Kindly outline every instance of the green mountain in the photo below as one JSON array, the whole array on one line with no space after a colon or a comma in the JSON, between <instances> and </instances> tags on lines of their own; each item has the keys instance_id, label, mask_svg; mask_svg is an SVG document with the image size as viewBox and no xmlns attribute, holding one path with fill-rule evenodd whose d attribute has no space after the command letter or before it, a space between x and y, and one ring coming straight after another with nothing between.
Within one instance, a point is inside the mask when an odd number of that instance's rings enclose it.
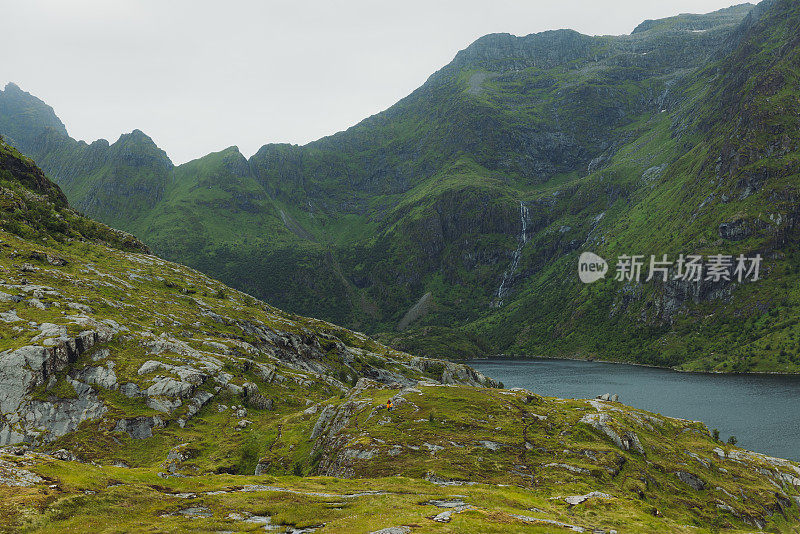
<instances>
[{"instance_id":1,"label":"green mountain","mask_svg":"<svg viewBox=\"0 0 800 534\"><path fill-rule=\"evenodd\" d=\"M751 452L717 441L702 423L670 418L628 407L615 400L549 399L523 389L509 390L462 364L417 357L388 348L357 332L281 311L187 267L152 256L137 239L85 218L71 209L60 190L31 161L0 140L0 188L4 205L0 218L0 525L0 532L251 532L267 530L289 533L552 532L794 532L800 522L800 464ZM231 149L213 157L235 173L242 160ZM198 164L193 173L195 186L214 174ZM227 186L220 180L204 198L211 204Z\"/></svg>"},{"instance_id":2,"label":"green mountain","mask_svg":"<svg viewBox=\"0 0 800 534\"><path fill-rule=\"evenodd\" d=\"M448 358L493 353L615 359L696 370L798 372L796 229L798 9L795 1L767 0L756 6L744 4L704 15L684 15L642 23L630 35L591 37L567 29L518 37L498 33L478 39L407 98L347 130L304 146L266 145L247 161L233 147L175 168L144 134L135 132L111 145L101 141L89 145L71 140L50 107L10 84L0 96L0 132L40 163L77 207L102 221L139 235L154 250L294 312L317 316L374 334L398 349ZM762 255L760 281L673 280L634 283L613 280L615 258L622 255ZM591 285L579 283L577 260L587 250L611 261L609 276Z\"/></svg>"}]
</instances>

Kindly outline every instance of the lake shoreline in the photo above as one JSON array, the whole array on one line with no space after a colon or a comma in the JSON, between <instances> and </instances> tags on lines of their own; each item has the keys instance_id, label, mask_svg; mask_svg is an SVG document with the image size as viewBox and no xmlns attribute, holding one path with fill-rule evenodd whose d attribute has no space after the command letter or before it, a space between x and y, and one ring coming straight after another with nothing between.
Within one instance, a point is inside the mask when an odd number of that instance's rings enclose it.
<instances>
[{"instance_id":1,"label":"lake shoreline","mask_svg":"<svg viewBox=\"0 0 800 534\"><path fill-rule=\"evenodd\" d=\"M775 371L750 371L744 372L722 371L695 371L635 362L615 360L608 360L600 358L591 357L563 356L511 356L499 354L490 356L453 360L455 362L469 365L473 361L520 361L522 362L540 360L573 361L579 361L627 365L672 371L682 373L698 375L743 376L751 375L754 376L775 376L800 377L800 372L795 373Z\"/></svg>"},{"instance_id":2,"label":"lake shoreline","mask_svg":"<svg viewBox=\"0 0 800 534\"><path fill-rule=\"evenodd\" d=\"M716 373L682 372L663 367L581 358L490 358L472 358L465 362L479 372L503 382L507 388L520 387L544 396L571 399L592 399L604 393L618 394L621 402L629 406L670 417L703 422L708 429L718 428L725 436L736 436L740 447L776 457L800 461L798 454L800 419L796 407L800 401L800 375L775 373Z\"/></svg>"}]
</instances>

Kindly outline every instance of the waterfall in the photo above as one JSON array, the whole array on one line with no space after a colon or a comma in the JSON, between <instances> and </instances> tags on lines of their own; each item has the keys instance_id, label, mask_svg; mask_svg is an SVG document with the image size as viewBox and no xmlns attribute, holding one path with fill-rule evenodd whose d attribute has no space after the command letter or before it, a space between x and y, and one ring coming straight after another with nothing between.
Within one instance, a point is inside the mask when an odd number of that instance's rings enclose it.
<instances>
[{"instance_id":1,"label":"waterfall","mask_svg":"<svg viewBox=\"0 0 800 534\"><path fill-rule=\"evenodd\" d=\"M511 263L509 267L504 273L503 278L496 294L496 307L502 307L503 299L507 293L508 289L507 285L512 278L517 269L524 245L527 243L527 230L528 208L520 200L519 211L521 222L521 233L518 239L518 246L513 254Z\"/></svg>"}]
</instances>

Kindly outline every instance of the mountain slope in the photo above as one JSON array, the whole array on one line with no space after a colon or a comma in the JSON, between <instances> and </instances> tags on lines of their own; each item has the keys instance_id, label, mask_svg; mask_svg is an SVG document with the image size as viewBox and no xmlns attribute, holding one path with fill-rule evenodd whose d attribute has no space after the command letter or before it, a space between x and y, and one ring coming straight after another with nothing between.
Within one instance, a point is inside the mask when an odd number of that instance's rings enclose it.
<instances>
[{"instance_id":1,"label":"mountain slope","mask_svg":"<svg viewBox=\"0 0 800 534\"><path fill-rule=\"evenodd\" d=\"M576 261L578 250L592 250L609 259L622 254L697 254L763 255L765 263L761 281L750 284L707 281L692 283L676 280L642 285L606 283L584 288L574 279L565 282L556 268L541 274L532 287L560 284L558 291L534 292L520 299L503 324L515 325L515 316L536 326L537 334L526 333L515 340L523 351L546 351L556 337L558 350L584 355L639 352L638 361L703 370L734 371L797 371L798 362L794 319L798 303L791 288L796 286L797 200L797 63L798 51L795 33L800 17L795 2L773 2L757 20L747 20L740 43L730 56L709 66L683 85L684 98L669 105L666 113L650 116L650 126L631 148L619 151L605 172L576 191L575 197L586 197L613 186L627 201L605 206L587 205L577 216L583 219L582 244L568 260ZM675 147L669 160L660 156L669 146ZM565 301L573 303L569 308L555 307ZM499 322L479 327L501 328Z\"/></svg>"},{"instance_id":2,"label":"mountain slope","mask_svg":"<svg viewBox=\"0 0 800 534\"><path fill-rule=\"evenodd\" d=\"M14 128L24 152L38 158L80 208L142 236L152 248L295 312L316 315L373 333L397 348L444 357L497 353L617 359L692 369L795 372L800 370L791 318L798 302L780 292L793 281L795 116L797 15L792 2L766 1L756 8L746 3L705 15L685 15L643 23L629 36L589 37L565 29L520 37L500 33L478 39L406 99L347 130L304 146L266 145L247 162L232 148L172 169L165 178L142 156L139 178L120 170L120 182L134 197L131 209L118 216L116 206L69 184L114 184L114 170L102 165L99 180L74 173L74 152L37 140L59 138L65 148L74 145L45 104L13 87L4 91L0 128ZM621 254L769 254L762 281L751 284L622 284L607 280L584 288L575 275L577 257L588 249L611 260ZM140 189L156 204L136 201ZM424 307L413 308L427 294Z\"/></svg>"},{"instance_id":3,"label":"mountain slope","mask_svg":"<svg viewBox=\"0 0 800 534\"><path fill-rule=\"evenodd\" d=\"M61 232L70 239L54 239L46 232L25 238L0 229L0 442L18 445L0 449L0 529L12 532L60 532L72 530L181 531L255 531L269 526L282 531L369 532L394 526L405 532L605 531L670 532L742 532L758 528L790 533L800 521L800 465L756 454L714 440L702 423L664 417L627 407L617 401L547 399L525 390L506 390L464 365L401 354L359 334L324 322L285 313L193 270L125 246L114 248L79 235L80 227L103 227L74 213ZM0 167L5 187L31 202L53 207L45 216L63 222L67 209L59 190L34 165L5 144L0 144Z\"/></svg>"}]
</instances>

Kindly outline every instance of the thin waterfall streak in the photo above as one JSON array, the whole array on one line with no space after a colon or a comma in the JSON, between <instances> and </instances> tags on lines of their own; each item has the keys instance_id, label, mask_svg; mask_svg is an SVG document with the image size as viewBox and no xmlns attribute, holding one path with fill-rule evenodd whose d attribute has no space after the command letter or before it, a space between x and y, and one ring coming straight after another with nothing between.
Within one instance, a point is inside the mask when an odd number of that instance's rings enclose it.
<instances>
[{"instance_id":1,"label":"thin waterfall streak","mask_svg":"<svg viewBox=\"0 0 800 534\"><path fill-rule=\"evenodd\" d=\"M519 210L521 222L521 233L518 239L518 246L513 254L511 263L508 269L504 273L503 278L497 292L497 307L502 306L502 301L508 290L507 284L513 276L517 269L521 256L522 251L524 246L527 242L527 227L528 209L521 200Z\"/></svg>"}]
</instances>

